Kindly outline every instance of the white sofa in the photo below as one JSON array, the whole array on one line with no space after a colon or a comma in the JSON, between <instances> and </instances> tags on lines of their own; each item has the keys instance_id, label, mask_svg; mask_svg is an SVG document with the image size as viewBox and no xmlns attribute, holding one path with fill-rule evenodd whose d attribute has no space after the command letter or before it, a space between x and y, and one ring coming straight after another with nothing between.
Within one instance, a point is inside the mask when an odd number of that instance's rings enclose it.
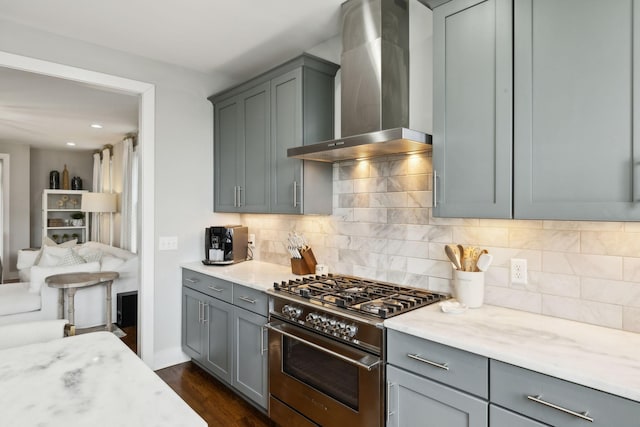
<instances>
[{"instance_id":1,"label":"white sofa","mask_svg":"<svg viewBox=\"0 0 640 427\"><path fill-rule=\"evenodd\" d=\"M117 320L117 310L116 297L117 293L139 290L139 260L137 255L123 249L96 242L88 242L72 248L75 260L73 264L57 265L53 257L46 258L49 253L53 253L56 249L48 250L44 244L42 250L20 250L18 256L18 265L20 283L12 283L0 285L0 325L39 320L57 319L58 290L47 286L45 282L46 277L56 274L75 272L117 271L120 275L119 279L115 280L112 287L112 320ZM105 286L95 286L77 290L75 297L75 327L83 328L106 324L105 304Z\"/></svg>"}]
</instances>

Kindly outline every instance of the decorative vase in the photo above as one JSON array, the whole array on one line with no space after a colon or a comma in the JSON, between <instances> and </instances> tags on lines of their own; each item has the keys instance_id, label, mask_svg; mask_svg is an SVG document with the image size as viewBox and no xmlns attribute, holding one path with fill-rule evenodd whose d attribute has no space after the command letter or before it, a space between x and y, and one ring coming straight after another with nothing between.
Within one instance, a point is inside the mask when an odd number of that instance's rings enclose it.
<instances>
[{"instance_id":1,"label":"decorative vase","mask_svg":"<svg viewBox=\"0 0 640 427\"><path fill-rule=\"evenodd\" d=\"M74 190L82 190L82 181L80 177L74 176L71 180L71 189Z\"/></svg>"},{"instance_id":2,"label":"decorative vase","mask_svg":"<svg viewBox=\"0 0 640 427\"><path fill-rule=\"evenodd\" d=\"M66 164L64 165L64 169L62 173L62 189L67 190L69 190L70 189L69 172L68 172Z\"/></svg>"},{"instance_id":3,"label":"decorative vase","mask_svg":"<svg viewBox=\"0 0 640 427\"><path fill-rule=\"evenodd\" d=\"M53 170L51 171L50 172L50 189L60 189L60 175L58 171L57 170Z\"/></svg>"}]
</instances>

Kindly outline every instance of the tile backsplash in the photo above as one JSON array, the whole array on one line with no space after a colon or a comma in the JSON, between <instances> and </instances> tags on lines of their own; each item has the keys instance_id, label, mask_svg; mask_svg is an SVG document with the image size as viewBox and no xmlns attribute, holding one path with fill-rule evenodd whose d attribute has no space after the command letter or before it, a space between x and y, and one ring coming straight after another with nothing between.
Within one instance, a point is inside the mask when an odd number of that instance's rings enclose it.
<instances>
[{"instance_id":1,"label":"tile backsplash","mask_svg":"<svg viewBox=\"0 0 640 427\"><path fill-rule=\"evenodd\" d=\"M495 260L486 275L485 303L522 310L614 328L640 332L640 222L607 222L512 220L437 218L431 216L431 158L428 154L373 159L366 161L336 163L333 170L333 216L242 215L241 220L256 235L257 245L254 255L255 259L288 265L289 257L283 244L289 231L299 231L307 237L319 262L328 265L330 271L451 293L452 268L444 253L444 245L451 243L480 246L489 250ZM528 285L512 285L509 279L510 258L525 258L528 265Z\"/></svg>"}]
</instances>

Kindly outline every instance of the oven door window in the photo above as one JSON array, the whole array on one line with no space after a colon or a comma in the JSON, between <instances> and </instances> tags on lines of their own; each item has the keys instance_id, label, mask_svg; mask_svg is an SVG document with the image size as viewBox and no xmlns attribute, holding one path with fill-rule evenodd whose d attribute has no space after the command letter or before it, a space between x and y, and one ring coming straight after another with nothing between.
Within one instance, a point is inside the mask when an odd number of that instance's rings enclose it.
<instances>
[{"instance_id":1,"label":"oven door window","mask_svg":"<svg viewBox=\"0 0 640 427\"><path fill-rule=\"evenodd\" d=\"M283 337L283 371L291 376L357 411L359 398L359 368L319 350L315 349L289 337Z\"/></svg>"}]
</instances>

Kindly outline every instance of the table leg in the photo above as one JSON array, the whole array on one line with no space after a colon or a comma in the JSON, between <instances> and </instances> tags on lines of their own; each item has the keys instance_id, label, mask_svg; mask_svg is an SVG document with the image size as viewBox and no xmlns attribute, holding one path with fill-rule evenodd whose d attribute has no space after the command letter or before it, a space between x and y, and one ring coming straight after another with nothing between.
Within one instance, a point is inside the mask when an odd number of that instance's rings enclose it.
<instances>
[{"instance_id":1,"label":"table leg","mask_svg":"<svg viewBox=\"0 0 640 427\"><path fill-rule=\"evenodd\" d=\"M58 293L58 319L64 319L64 288L59 288Z\"/></svg>"},{"instance_id":2,"label":"table leg","mask_svg":"<svg viewBox=\"0 0 640 427\"><path fill-rule=\"evenodd\" d=\"M105 282L106 288L106 331L112 331L112 281Z\"/></svg>"},{"instance_id":3,"label":"table leg","mask_svg":"<svg viewBox=\"0 0 640 427\"><path fill-rule=\"evenodd\" d=\"M76 292L76 288L68 288L67 290L68 304L68 319L70 324L75 324L74 315L74 297Z\"/></svg>"}]
</instances>

